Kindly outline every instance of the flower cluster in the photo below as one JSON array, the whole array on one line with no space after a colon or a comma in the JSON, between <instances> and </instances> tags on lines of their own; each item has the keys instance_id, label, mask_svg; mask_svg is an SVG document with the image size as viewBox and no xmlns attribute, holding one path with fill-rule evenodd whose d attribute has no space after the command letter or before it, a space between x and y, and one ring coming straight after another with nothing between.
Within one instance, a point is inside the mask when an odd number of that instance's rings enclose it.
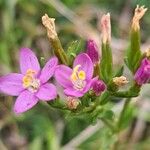
<instances>
[{"instance_id":1,"label":"flower cluster","mask_svg":"<svg viewBox=\"0 0 150 150\"><path fill-rule=\"evenodd\" d=\"M54 76L56 80L64 89L64 94L67 96L71 96L76 98L81 97L91 89L94 82L97 82L97 77L93 78L93 69L94 63L93 65L91 58L87 55L89 54L83 53L79 54L74 61L73 68L74 69L72 69L67 66L63 65L59 65L57 57L52 57L45 65L43 69L41 69L37 58L33 52L30 49L26 48L22 48L20 51L20 67L21 73L12 73L7 75L0 78L0 91L9 95L16 96L18 96L14 106L14 112L17 114L22 113L28 110L38 103L39 100L46 101L48 101L56 99L57 95L57 89L55 85L49 82L50 79ZM100 87L95 88L95 85L93 89L93 90L99 93L100 93L105 90L105 86L103 82L102 83L102 88Z\"/></svg>"},{"instance_id":2,"label":"flower cluster","mask_svg":"<svg viewBox=\"0 0 150 150\"><path fill-rule=\"evenodd\" d=\"M99 49L94 40L88 39L85 52L80 52L77 56L75 51L73 52L74 56L73 64L68 57L71 55L64 51L62 47L56 31L55 26L54 18L49 18L46 13L42 18L42 22L47 31L47 34L54 51L54 56L48 60L44 67L41 69L39 62L37 58L33 52L28 48L22 48L20 51L20 69L21 73L11 73L7 75L0 77L0 92L13 96L18 96L14 105L14 112L18 114L22 113L30 109L34 106L40 101L62 100L62 94L65 99L66 107L74 112L78 109L78 112L83 110L84 112L88 111L91 112L94 110L94 117L98 112L97 105L102 105L108 102L111 97L129 98L138 96L141 86L146 83L150 83L150 50L146 50L145 54L141 54L140 47L140 33L140 26L139 22L147 10L146 8L137 6L134 16L132 20L131 31L131 45L127 53L125 62L127 66L133 74L134 78L133 82L127 91L120 91L119 88L125 85L129 82L126 77L123 76L123 68L115 72L113 68L113 60L111 48L111 27L110 14L103 15L99 22L102 33L101 59ZM62 93L58 95L60 89L62 89ZM60 88L58 88L58 84Z\"/></svg>"}]
</instances>

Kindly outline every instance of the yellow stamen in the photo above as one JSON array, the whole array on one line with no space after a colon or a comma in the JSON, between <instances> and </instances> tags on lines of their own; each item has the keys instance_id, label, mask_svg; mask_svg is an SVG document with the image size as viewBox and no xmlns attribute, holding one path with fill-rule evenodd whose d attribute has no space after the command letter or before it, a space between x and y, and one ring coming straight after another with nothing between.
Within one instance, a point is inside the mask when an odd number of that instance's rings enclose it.
<instances>
[{"instance_id":1,"label":"yellow stamen","mask_svg":"<svg viewBox=\"0 0 150 150\"><path fill-rule=\"evenodd\" d=\"M73 71L74 73L78 72L78 71L81 66L82 65L78 65L74 67Z\"/></svg>"},{"instance_id":2,"label":"yellow stamen","mask_svg":"<svg viewBox=\"0 0 150 150\"><path fill-rule=\"evenodd\" d=\"M23 85L25 88L29 87L34 78L34 74L36 73L34 70L30 69L28 69L25 76L23 78Z\"/></svg>"},{"instance_id":3,"label":"yellow stamen","mask_svg":"<svg viewBox=\"0 0 150 150\"><path fill-rule=\"evenodd\" d=\"M78 75L79 79L84 80L85 80L86 75L84 71L82 71L82 70L78 72Z\"/></svg>"},{"instance_id":4,"label":"yellow stamen","mask_svg":"<svg viewBox=\"0 0 150 150\"><path fill-rule=\"evenodd\" d=\"M72 73L71 78L72 81L76 81L78 79L76 75L76 73Z\"/></svg>"}]
</instances>

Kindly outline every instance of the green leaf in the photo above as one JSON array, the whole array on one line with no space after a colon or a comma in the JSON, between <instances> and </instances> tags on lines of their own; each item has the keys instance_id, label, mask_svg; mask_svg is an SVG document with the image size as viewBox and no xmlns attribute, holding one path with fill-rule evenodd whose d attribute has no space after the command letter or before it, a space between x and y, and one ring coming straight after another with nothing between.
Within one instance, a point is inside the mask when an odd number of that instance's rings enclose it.
<instances>
[{"instance_id":1,"label":"green leaf","mask_svg":"<svg viewBox=\"0 0 150 150\"><path fill-rule=\"evenodd\" d=\"M109 120L113 120L114 116L114 112L111 110L107 110L103 111L102 117Z\"/></svg>"},{"instance_id":2,"label":"green leaf","mask_svg":"<svg viewBox=\"0 0 150 150\"><path fill-rule=\"evenodd\" d=\"M133 118L133 116L135 109L133 105L131 105L127 108L129 109L126 109L125 114L123 115L121 120L122 120L121 124L120 125L120 130L125 128L128 127L131 122Z\"/></svg>"}]
</instances>

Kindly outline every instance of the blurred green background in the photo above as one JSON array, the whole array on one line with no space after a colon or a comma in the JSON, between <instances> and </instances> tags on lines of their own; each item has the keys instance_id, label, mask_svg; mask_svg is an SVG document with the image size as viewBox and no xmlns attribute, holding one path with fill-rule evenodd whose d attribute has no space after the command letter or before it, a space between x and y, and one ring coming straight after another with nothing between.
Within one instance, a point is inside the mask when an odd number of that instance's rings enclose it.
<instances>
[{"instance_id":1,"label":"blurred green background","mask_svg":"<svg viewBox=\"0 0 150 150\"><path fill-rule=\"evenodd\" d=\"M144 5L150 9L150 0L60 0L0 0L0 75L4 75L10 72L19 72L18 54L20 47L28 47L34 50L39 58L43 57L46 61L52 54L51 46L47 38L45 29L42 25L41 18L46 12L51 17L56 18L56 26L58 34L64 48L66 50L70 43L75 40L82 41L82 44L80 44L81 50L85 50L85 43L87 39L92 38L100 45L100 36L98 20L102 15L104 13L111 12L112 30L112 44L114 61L114 65L119 66L119 64L123 62L123 54L128 45L129 33L130 25L134 10L137 4ZM91 126L87 120L83 119L71 119L65 118L63 113L60 111L52 108L44 103L40 103L31 110L18 117L12 112L12 108L15 98L3 95L0 95L0 150L56 150L69 148L68 150L76 149L85 150L109 150L111 143L113 143L116 137L112 136L106 127ZM120 146L120 150L132 148L132 150L150 150L150 115L148 115L150 108L149 106L143 117L139 119L141 113L145 107L150 105L149 99L149 95L144 94L149 90L145 87L140 98L142 101L132 108L131 116L126 120L130 121L130 125L125 133L122 133L123 144ZM141 22L142 51L149 47L150 41L150 11L148 11ZM77 134L82 142L71 148L68 143L71 140L76 140ZM144 108L139 113L140 108Z\"/></svg>"}]
</instances>

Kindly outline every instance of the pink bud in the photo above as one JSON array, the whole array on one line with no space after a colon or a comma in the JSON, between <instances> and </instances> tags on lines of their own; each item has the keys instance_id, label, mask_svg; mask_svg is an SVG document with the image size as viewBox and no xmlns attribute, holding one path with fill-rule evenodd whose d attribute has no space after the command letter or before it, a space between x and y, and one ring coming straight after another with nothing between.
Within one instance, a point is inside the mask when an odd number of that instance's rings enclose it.
<instances>
[{"instance_id":1,"label":"pink bud","mask_svg":"<svg viewBox=\"0 0 150 150\"><path fill-rule=\"evenodd\" d=\"M102 38L102 42L104 43L112 41L111 40L111 27L110 18L110 14L108 13L106 14L104 14L101 19L101 24Z\"/></svg>"},{"instance_id":2,"label":"pink bud","mask_svg":"<svg viewBox=\"0 0 150 150\"><path fill-rule=\"evenodd\" d=\"M88 40L86 48L87 52L86 50L87 53L91 59L94 65L95 64L98 62L99 62L99 57L98 48L96 44L93 40Z\"/></svg>"},{"instance_id":3,"label":"pink bud","mask_svg":"<svg viewBox=\"0 0 150 150\"><path fill-rule=\"evenodd\" d=\"M106 87L105 83L101 80L97 80L92 84L92 88L96 95L99 96L106 88Z\"/></svg>"},{"instance_id":4,"label":"pink bud","mask_svg":"<svg viewBox=\"0 0 150 150\"><path fill-rule=\"evenodd\" d=\"M134 78L137 83L137 84L141 85L149 82L150 80L150 60L149 60L146 58L145 57L142 61L140 66L136 72L134 76Z\"/></svg>"}]
</instances>

